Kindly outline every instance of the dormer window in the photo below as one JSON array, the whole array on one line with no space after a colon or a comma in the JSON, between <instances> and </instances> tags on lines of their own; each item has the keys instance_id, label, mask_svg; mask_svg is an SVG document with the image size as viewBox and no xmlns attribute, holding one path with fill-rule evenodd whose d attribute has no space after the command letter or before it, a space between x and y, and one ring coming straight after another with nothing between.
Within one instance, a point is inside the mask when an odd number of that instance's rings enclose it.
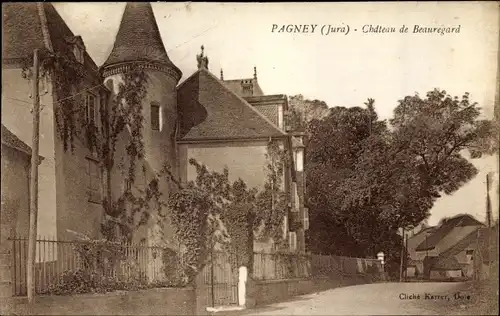
<instances>
[{"instance_id":1,"label":"dormer window","mask_svg":"<svg viewBox=\"0 0 500 316\"><path fill-rule=\"evenodd\" d=\"M67 37L66 40L67 43L72 46L72 51L74 55L76 60L80 63L84 63L84 54L86 49L82 39L81 36L75 36L71 37Z\"/></svg>"},{"instance_id":2,"label":"dormer window","mask_svg":"<svg viewBox=\"0 0 500 316\"><path fill-rule=\"evenodd\" d=\"M81 48L76 45L75 45L73 49L73 52L77 61L83 64L84 62L84 52Z\"/></svg>"}]
</instances>

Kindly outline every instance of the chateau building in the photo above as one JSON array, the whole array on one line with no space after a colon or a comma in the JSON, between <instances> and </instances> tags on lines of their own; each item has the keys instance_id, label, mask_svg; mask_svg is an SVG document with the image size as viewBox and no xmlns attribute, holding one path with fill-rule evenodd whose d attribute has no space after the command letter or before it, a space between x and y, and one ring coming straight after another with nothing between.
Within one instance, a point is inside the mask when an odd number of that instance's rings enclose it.
<instances>
[{"instance_id":1,"label":"chateau building","mask_svg":"<svg viewBox=\"0 0 500 316\"><path fill-rule=\"evenodd\" d=\"M286 95L266 95L259 85L256 67L251 78L225 80L221 69L219 78L210 71L208 58L203 49L197 56L198 70L181 83L182 72L169 57L166 52L150 3L127 3L122 18L111 53L100 68L96 65L85 49L84 39L74 35L51 3L12 3L3 5L4 27L2 110L2 124L27 144L31 144L32 126L30 93L32 84L29 74L23 78L27 65L33 65L33 49L60 55L80 64L85 78L77 84L57 81L54 76L46 75L41 80L41 95L40 155L44 157L39 167L39 234L61 240L73 239L78 234L84 234L93 238L101 238L101 226L109 217L105 216L103 200L108 189L114 198L120 196L125 189L144 190L153 177L168 165L173 173L183 181L195 180L197 170L188 163L193 158L213 170L221 172L225 166L229 169L230 180L243 179L249 187L262 188L267 178L265 167L267 163L266 152L269 141L276 141L290 156L285 168L283 189L290 198L289 211L283 220L283 232L291 251L305 251L304 230L308 228L308 217L304 202L305 183L304 172L304 140L302 135L294 135L288 130L286 116L288 105ZM148 76L145 96L142 100L142 135L144 154L136 163L134 184L129 183L121 166L129 164L126 143L134 133L125 128L116 144L115 167L109 175L99 167L102 161L85 139L74 135L70 148L65 148L67 134L61 133L61 116L59 112L66 99L60 90L70 91L74 106L84 112L87 120L100 122L105 108L112 107L112 102L132 65L140 67ZM160 229L168 245L172 241L172 230L169 226L157 227L153 213L147 225L143 225L137 232L138 240L156 244ZM163 196L169 196L170 188L166 181L160 180L158 186ZM273 247L272 242L254 244L257 250ZM290 221L298 221L304 225L290 225Z\"/></svg>"}]
</instances>

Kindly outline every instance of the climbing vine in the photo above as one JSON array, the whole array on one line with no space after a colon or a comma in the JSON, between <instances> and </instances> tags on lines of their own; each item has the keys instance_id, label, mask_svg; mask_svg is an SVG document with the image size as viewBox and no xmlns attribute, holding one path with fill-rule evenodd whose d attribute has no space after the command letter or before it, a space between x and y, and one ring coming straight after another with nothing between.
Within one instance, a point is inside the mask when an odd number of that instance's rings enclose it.
<instances>
[{"instance_id":1,"label":"climbing vine","mask_svg":"<svg viewBox=\"0 0 500 316\"><path fill-rule=\"evenodd\" d=\"M99 107L99 121L90 117L85 105L86 91L80 91L86 89L85 80L91 83L93 88L99 88L103 78L89 80L91 76L87 76L84 65L80 63L70 54L50 53L43 57L41 64L41 78L50 74L56 98L54 105L54 117L57 129L65 151L70 150L74 153L75 145L74 141L76 137L95 154L100 164L101 173L104 177L106 192L103 200L103 204L106 214L118 220L126 236L130 235L134 222L133 218L151 199L154 194L149 193L156 184L152 182L146 190L142 192L144 196L136 197L130 192L126 192L114 202L111 191L111 177L115 164L115 155L117 143L123 131L128 130L128 139L125 148L128 159L126 181L131 183L135 181L137 161L144 157L144 145L142 135L143 123L142 102L147 93L148 76L139 64L131 64L121 77L116 93ZM112 239L113 223L105 222L102 228L105 235ZM148 217L147 212L141 212L140 224L146 223ZM126 204L132 206L131 213L127 213ZM102 101L100 97L104 94L96 93Z\"/></svg>"},{"instance_id":2,"label":"climbing vine","mask_svg":"<svg viewBox=\"0 0 500 316\"><path fill-rule=\"evenodd\" d=\"M272 141L268 143L266 156L268 161L266 166L267 172L267 180L262 191L258 194L257 203L257 209L259 210L257 214L257 222L262 224L263 228L258 236L261 239L268 239L270 236L275 242L279 243L283 238L283 217L288 214L289 197L283 189L283 177L286 166L290 164L289 156L286 150L281 149L277 141Z\"/></svg>"},{"instance_id":3,"label":"climbing vine","mask_svg":"<svg viewBox=\"0 0 500 316\"><path fill-rule=\"evenodd\" d=\"M73 141L79 134L80 127L78 123L80 117L85 113L84 108L81 104L80 99L74 96L75 92L86 78L86 73L82 64L78 63L72 55L68 55L57 52L48 52L44 51L40 63L40 69L39 78L41 82L51 80L54 95L56 100L54 103L54 120L65 150L71 149L72 152L75 149ZM26 79L33 80L30 66L27 59L22 68L22 77ZM93 84L98 84L94 81Z\"/></svg>"},{"instance_id":4,"label":"climbing vine","mask_svg":"<svg viewBox=\"0 0 500 316\"><path fill-rule=\"evenodd\" d=\"M109 105L100 107L100 129L91 121L86 123L87 140L92 149L96 151L101 163L101 168L106 177L106 195L103 202L105 213L115 220L111 222L105 222L102 227L103 233L110 237L114 236L114 229L116 219L122 236L128 240L132 239L132 234L138 226L146 224L150 216L152 202L157 203L160 195L157 180L153 179L146 186L146 190L138 190L139 195L133 193L129 187L116 201L112 201L111 182L111 175L115 165L115 156L117 143L122 132L128 129L128 139L125 147L128 166L122 165L126 169L125 182L131 185L135 183L137 171L137 164L144 156L143 127L144 121L143 114L143 101L147 93L148 75L139 64L131 64L121 77L121 82L117 83L118 90L109 101ZM139 220L135 219L139 213ZM157 206L156 210L162 207Z\"/></svg>"},{"instance_id":5,"label":"climbing vine","mask_svg":"<svg viewBox=\"0 0 500 316\"><path fill-rule=\"evenodd\" d=\"M166 173L171 181L175 183L179 190L170 196L168 204L175 235L183 246L184 250L182 254L187 279L191 280L206 262L209 253L216 243L228 248L237 253L238 263L252 268L254 237L258 236L261 240L273 239L276 244L283 240L283 218L287 214L288 200L287 195L282 188L284 171L288 159L285 151L280 149L278 142L271 142L268 147L268 165L266 166L268 177L263 189L249 188L241 178L231 183L229 179L229 170L225 167L222 173L211 171L204 165L191 158L189 162L196 170L196 179L184 185L180 184L170 172Z\"/></svg>"}]
</instances>

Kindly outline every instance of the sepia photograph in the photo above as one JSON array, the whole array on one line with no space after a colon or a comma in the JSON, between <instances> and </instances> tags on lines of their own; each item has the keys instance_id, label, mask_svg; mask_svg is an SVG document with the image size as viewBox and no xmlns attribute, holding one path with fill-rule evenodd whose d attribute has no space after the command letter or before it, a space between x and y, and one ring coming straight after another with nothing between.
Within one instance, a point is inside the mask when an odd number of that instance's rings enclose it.
<instances>
[{"instance_id":1,"label":"sepia photograph","mask_svg":"<svg viewBox=\"0 0 500 316\"><path fill-rule=\"evenodd\" d=\"M498 315L500 176L499 172L500 116L500 1L377 2L316 3L188 2L3 2L2 8L1 197L0 222L0 315Z\"/></svg>"}]
</instances>

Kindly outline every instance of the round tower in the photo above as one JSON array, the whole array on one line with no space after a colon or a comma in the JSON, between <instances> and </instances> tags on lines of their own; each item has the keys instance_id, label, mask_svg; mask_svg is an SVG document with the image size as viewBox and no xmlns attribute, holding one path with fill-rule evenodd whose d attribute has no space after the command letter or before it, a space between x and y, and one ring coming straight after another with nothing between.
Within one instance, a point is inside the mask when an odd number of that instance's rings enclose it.
<instances>
[{"instance_id":1,"label":"round tower","mask_svg":"<svg viewBox=\"0 0 500 316\"><path fill-rule=\"evenodd\" d=\"M112 51L102 68L106 86L112 85L114 94L118 92L119 83L123 81L123 74L130 70L131 65L136 65L145 71L148 77L147 94L143 101L143 139L145 147L145 159L151 168L156 172L160 171L164 163L168 163L174 169L176 165L175 142L175 136L177 112L176 87L182 75L181 71L170 60L164 47L150 3L127 3L122 18Z\"/></svg>"},{"instance_id":2,"label":"round tower","mask_svg":"<svg viewBox=\"0 0 500 316\"><path fill-rule=\"evenodd\" d=\"M106 61L101 68L103 73L105 85L116 95L120 84L124 82L124 75L134 67L138 67L146 73L147 78L146 95L142 102L142 113L143 119L142 138L144 146L144 160L136 162L136 179L133 185L135 187L145 186L152 180L154 175L161 171L165 164L169 165L173 173L177 173L177 158L175 141L177 120L177 100L176 87L182 75L181 71L170 60L164 47L156 21L150 3L127 3L122 18L112 51ZM159 188L164 197L168 196L168 184L160 178ZM115 154L115 161L119 162L125 143L117 144L117 150ZM120 178L118 170L113 171L114 178ZM119 194L118 189L113 187L113 191ZM113 181L113 186L118 182L124 179ZM126 129L123 137L127 137ZM149 230L148 237L152 234ZM121 187L118 183L117 187Z\"/></svg>"}]
</instances>

